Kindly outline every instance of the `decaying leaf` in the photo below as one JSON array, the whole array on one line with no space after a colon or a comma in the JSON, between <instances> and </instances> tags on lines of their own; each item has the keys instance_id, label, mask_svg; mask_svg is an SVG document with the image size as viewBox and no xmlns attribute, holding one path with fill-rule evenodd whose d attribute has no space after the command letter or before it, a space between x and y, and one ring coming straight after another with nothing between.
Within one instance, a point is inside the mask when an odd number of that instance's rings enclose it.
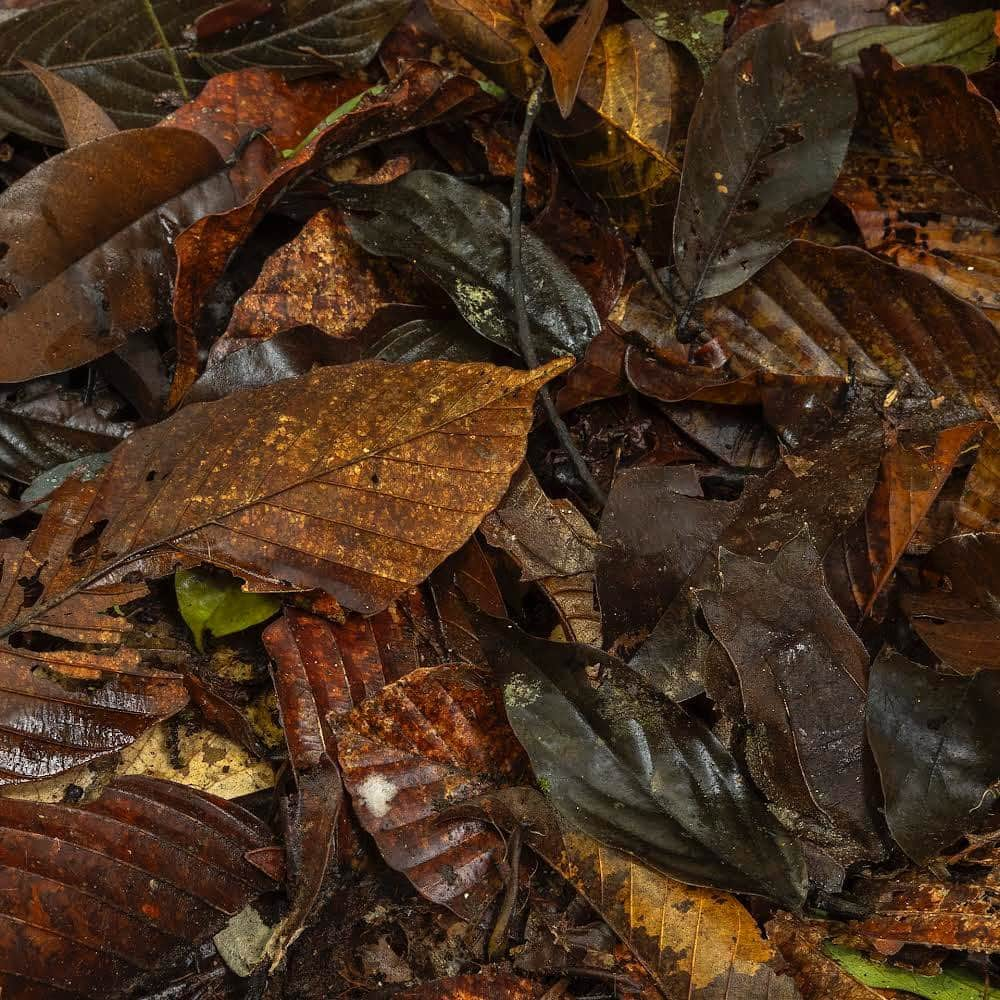
<instances>
[{"instance_id":1,"label":"decaying leaf","mask_svg":"<svg viewBox=\"0 0 1000 1000\"><path fill-rule=\"evenodd\" d=\"M0 974L4 994L13 997L65 997L132 996L143 979L172 967L189 949L207 939L257 895L277 887L275 882L245 858L248 853L270 845L269 830L249 812L220 799L167 782L141 778L118 778L94 802L83 808L0 799L0 820L4 886L0 946L4 970Z\"/></svg>"},{"instance_id":2,"label":"decaying leaf","mask_svg":"<svg viewBox=\"0 0 1000 1000\"><path fill-rule=\"evenodd\" d=\"M970 677L948 675L920 665L886 647L872 664L867 713L868 737L879 768L885 799L885 817L894 839L916 863L925 863L963 836L982 826L995 798L996 763L1000 740L994 721L1000 702L1000 673L985 670Z\"/></svg>"},{"instance_id":3,"label":"decaying leaf","mask_svg":"<svg viewBox=\"0 0 1000 1000\"><path fill-rule=\"evenodd\" d=\"M484 686L481 676L463 668L444 666L416 670L368 699L336 726L338 756L344 781L361 824L373 836L389 866L406 874L422 896L446 906L466 920L479 920L502 884L497 866L504 844L491 825L475 820L438 816L442 807L458 805L510 781L524 768L523 755L505 720L499 692Z\"/></svg>"},{"instance_id":4,"label":"decaying leaf","mask_svg":"<svg viewBox=\"0 0 1000 1000\"><path fill-rule=\"evenodd\" d=\"M429 982L395 994L403 1000L544 1000L545 990L540 983L501 972L485 971L478 974L467 974Z\"/></svg>"},{"instance_id":5,"label":"decaying leaf","mask_svg":"<svg viewBox=\"0 0 1000 1000\"><path fill-rule=\"evenodd\" d=\"M519 355L509 260L509 211L498 199L450 175L434 171L413 171L387 185L342 187L336 198L351 211L347 221L356 240L370 253L407 258L445 290L468 323L485 337ZM580 355L602 327L591 300L566 267L549 250L542 241L525 229L522 234L526 305L539 356L546 359L563 354Z\"/></svg>"},{"instance_id":6,"label":"decaying leaf","mask_svg":"<svg viewBox=\"0 0 1000 1000\"><path fill-rule=\"evenodd\" d=\"M719 6L718 0L630 0L628 7L639 15L650 29L666 41L675 40L681 42L694 55L706 75L722 55L724 38L723 25L727 12Z\"/></svg>"},{"instance_id":7,"label":"decaying leaf","mask_svg":"<svg viewBox=\"0 0 1000 1000\"><path fill-rule=\"evenodd\" d=\"M72 83L29 60L23 60L24 64L35 76L45 89L55 107L67 146L72 146L113 134L119 130L103 109Z\"/></svg>"},{"instance_id":8,"label":"decaying leaf","mask_svg":"<svg viewBox=\"0 0 1000 1000\"><path fill-rule=\"evenodd\" d=\"M708 78L691 123L674 227L675 266L690 303L727 292L749 279L798 234L798 227L821 207L828 198L845 155L856 110L854 87L848 75L819 57L800 50L790 27L779 22L746 34L724 54Z\"/></svg>"},{"instance_id":9,"label":"decaying leaf","mask_svg":"<svg viewBox=\"0 0 1000 1000\"><path fill-rule=\"evenodd\" d=\"M974 463L968 474L956 513L957 520L967 529L973 531L1000 531L1000 428L992 427L985 432Z\"/></svg>"},{"instance_id":10,"label":"decaying leaf","mask_svg":"<svg viewBox=\"0 0 1000 1000\"><path fill-rule=\"evenodd\" d=\"M497 509L484 520L482 530L487 542L508 552L521 568L521 580L536 581L553 602L570 641L599 645L601 637L601 615L596 605L594 572L597 536L584 517L569 501L549 499L528 466L523 466L515 478L510 490Z\"/></svg>"},{"instance_id":11,"label":"decaying leaf","mask_svg":"<svg viewBox=\"0 0 1000 1000\"><path fill-rule=\"evenodd\" d=\"M562 828L550 807L535 789L513 788L488 796L481 806L494 821L503 826L521 825L529 845L585 896L651 974L670 1000L721 1000L728 996L766 997L770 1000L800 1000L793 982L779 972L781 962L743 905L726 893L693 887L664 876L622 851L603 845L582 833Z\"/></svg>"},{"instance_id":12,"label":"decaying leaf","mask_svg":"<svg viewBox=\"0 0 1000 1000\"><path fill-rule=\"evenodd\" d=\"M508 717L557 809L571 827L636 856L685 882L764 895L797 909L804 894L804 865L798 847L782 832L729 753L708 730L676 704L648 688L620 661L589 646L551 642L526 635L514 626L479 616L477 622L487 656L502 680Z\"/></svg>"},{"instance_id":13,"label":"decaying leaf","mask_svg":"<svg viewBox=\"0 0 1000 1000\"><path fill-rule=\"evenodd\" d=\"M768 566L719 549L719 589L698 591L697 599L714 637L722 644L737 669L747 723L746 750L749 771L770 799L796 815L806 836L845 867L861 858L877 859L886 854L879 832L877 777L866 747L865 718L868 654L825 589L821 560L805 532L785 544Z\"/></svg>"}]
</instances>

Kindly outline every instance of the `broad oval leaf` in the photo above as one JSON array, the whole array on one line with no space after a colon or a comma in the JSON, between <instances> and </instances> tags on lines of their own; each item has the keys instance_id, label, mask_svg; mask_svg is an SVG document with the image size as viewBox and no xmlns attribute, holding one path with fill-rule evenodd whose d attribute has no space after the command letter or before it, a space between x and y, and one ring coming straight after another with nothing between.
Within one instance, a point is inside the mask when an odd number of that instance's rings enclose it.
<instances>
[{"instance_id":1,"label":"broad oval leaf","mask_svg":"<svg viewBox=\"0 0 1000 1000\"><path fill-rule=\"evenodd\" d=\"M0 335L6 347L0 365L0 382L14 382L71 368L114 350L135 330L155 328L168 313L174 259L172 237L203 215L232 206L235 196L221 158L209 140L187 130L160 128L119 133L75 147L41 164L0 195L0 237L6 250L0 263Z\"/></svg>"},{"instance_id":2,"label":"broad oval leaf","mask_svg":"<svg viewBox=\"0 0 1000 1000\"><path fill-rule=\"evenodd\" d=\"M409 259L448 293L466 320L483 336L519 354L509 259L510 212L498 199L450 175L433 171L413 171L384 186L341 187L335 197L353 213L347 219L355 238L368 252ZM601 329L600 320L588 295L565 265L525 227L522 238L526 306L539 355L545 359L568 353L579 357ZM357 213L374 213L370 218Z\"/></svg>"},{"instance_id":3,"label":"broad oval leaf","mask_svg":"<svg viewBox=\"0 0 1000 1000\"><path fill-rule=\"evenodd\" d=\"M269 847L272 838L266 826L245 810L224 800L170 782L134 777L115 779L99 799L83 808L0 798L0 881L3 889L0 907L0 987L4 996L79 998L135 996L139 983L166 972L258 895L278 885L247 859L247 853Z\"/></svg>"},{"instance_id":4,"label":"broad oval leaf","mask_svg":"<svg viewBox=\"0 0 1000 1000\"><path fill-rule=\"evenodd\" d=\"M535 390L569 363L558 361L530 373L481 364L422 362L407 366L365 362L318 369L310 374L212 402L193 404L158 425L139 431L115 451L95 499L76 512L75 526L65 529L62 556L48 560L40 599L32 605L17 573L0 596L4 635L61 613L70 617L80 602L99 601L101 588L125 577L162 574L180 559L211 562L256 582L257 589L324 588L349 609L372 614L418 582L471 535L485 514L497 504L524 455ZM67 514L55 498L45 518L55 524Z\"/></svg>"},{"instance_id":5,"label":"broad oval leaf","mask_svg":"<svg viewBox=\"0 0 1000 1000\"><path fill-rule=\"evenodd\" d=\"M894 839L916 863L925 863L967 833L974 832L986 822L991 804L995 801L996 761L1000 752L1000 734L994 722L1000 709L1000 673L985 670L969 678L947 675L919 665L886 647L872 665L867 714L869 739L879 767L886 804L886 818Z\"/></svg>"},{"instance_id":6,"label":"broad oval leaf","mask_svg":"<svg viewBox=\"0 0 1000 1000\"><path fill-rule=\"evenodd\" d=\"M75 0L54 0L35 10L29 10L0 25L0 126L44 143L63 144L59 123L41 87L20 60L34 60L83 90L123 128L151 126L163 116L162 96L176 91L177 85L167 56L141 1L113 0L82 6ZM253 65L290 72L359 68L371 60L382 38L406 12L403 0L312 0L273 5L273 15L248 23L195 51L185 37L185 29L201 15L218 6L217 0L152 0L156 15L176 54L188 89L194 92L209 74Z\"/></svg>"},{"instance_id":7,"label":"broad oval leaf","mask_svg":"<svg viewBox=\"0 0 1000 1000\"><path fill-rule=\"evenodd\" d=\"M499 692L484 686L478 674L455 666L418 669L368 699L336 726L338 756L344 780L360 822L374 838L390 867L405 873L421 894L469 920L477 920L503 884L497 866L504 844L492 826L479 820L438 815L446 807L458 806L513 779L524 766L523 755L504 718Z\"/></svg>"},{"instance_id":8,"label":"broad oval leaf","mask_svg":"<svg viewBox=\"0 0 1000 1000\"><path fill-rule=\"evenodd\" d=\"M799 848L780 828L727 749L709 731L674 702L642 685L640 677L615 658L589 646L551 642L528 636L512 625L479 615L476 620L484 650L503 681L507 716L530 758L536 774L566 822L601 841L625 851L680 880L693 884L763 895L798 910L805 897L805 865ZM599 668L600 680L592 680L593 668Z\"/></svg>"},{"instance_id":9,"label":"broad oval leaf","mask_svg":"<svg viewBox=\"0 0 1000 1000\"><path fill-rule=\"evenodd\" d=\"M778 23L748 33L724 54L708 78L691 123L674 227L675 267L691 302L722 294L745 282L798 235L798 227L822 207L829 196L846 152L856 111L855 89L849 75L820 57L801 51L789 26Z\"/></svg>"}]
</instances>

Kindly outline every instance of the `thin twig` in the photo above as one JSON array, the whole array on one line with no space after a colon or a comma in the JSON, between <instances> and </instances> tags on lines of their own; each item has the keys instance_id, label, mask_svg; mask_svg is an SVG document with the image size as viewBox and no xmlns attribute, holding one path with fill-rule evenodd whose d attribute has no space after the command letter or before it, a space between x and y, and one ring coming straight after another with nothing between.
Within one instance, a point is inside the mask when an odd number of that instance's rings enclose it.
<instances>
[{"instance_id":1,"label":"thin twig","mask_svg":"<svg viewBox=\"0 0 1000 1000\"><path fill-rule=\"evenodd\" d=\"M532 338L526 303L524 275L522 263L522 244L521 221L523 208L524 182L531 131L542 105L543 93L547 80L545 72L528 99L523 128L518 141L514 171L514 181L510 204L511 227L510 240L511 277L517 324L517 339L524 361L531 368L538 367L538 358ZM573 464L581 480L596 502L603 507L606 503L607 497L591 473L570 435L565 423L557 411L547 386L543 386L538 392L561 446Z\"/></svg>"},{"instance_id":2,"label":"thin twig","mask_svg":"<svg viewBox=\"0 0 1000 1000\"><path fill-rule=\"evenodd\" d=\"M167 38L161 23L152 4L152 0L142 0L142 3L158 37L162 48L165 52L176 83L182 96L185 101L190 101L191 97L173 47Z\"/></svg>"},{"instance_id":3,"label":"thin twig","mask_svg":"<svg viewBox=\"0 0 1000 1000\"><path fill-rule=\"evenodd\" d=\"M689 343L695 340L705 344L710 338L703 324L691 317L682 326L678 318L685 314L685 309L673 293L664 283L657 272L644 248L636 246L635 255L641 271L653 290L669 309L675 320L675 339L680 343Z\"/></svg>"},{"instance_id":4,"label":"thin twig","mask_svg":"<svg viewBox=\"0 0 1000 1000\"><path fill-rule=\"evenodd\" d=\"M504 898L487 946L487 957L489 961L496 961L506 951L509 925L517 898L519 869L522 838L522 830L519 825L513 831L509 840L507 850L507 868L508 868Z\"/></svg>"}]
</instances>

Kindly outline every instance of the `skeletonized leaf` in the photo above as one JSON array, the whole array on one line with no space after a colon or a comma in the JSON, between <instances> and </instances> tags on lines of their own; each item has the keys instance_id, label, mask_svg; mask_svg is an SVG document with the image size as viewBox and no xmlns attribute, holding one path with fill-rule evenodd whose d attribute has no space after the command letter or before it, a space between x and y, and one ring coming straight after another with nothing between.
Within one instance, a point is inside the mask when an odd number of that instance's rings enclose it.
<instances>
[{"instance_id":1,"label":"skeletonized leaf","mask_svg":"<svg viewBox=\"0 0 1000 1000\"><path fill-rule=\"evenodd\" d=\"M161 95L177 89L170 63L142 3L131 0L109 0L83 8L74 0L55 0L0 25L0 126L39 141L61 146L63 138L44 91L20 60L34 60L80 88L103 108L121 128L151 126L163 116ZM371 60L382 38L404 14L407 6L399 0L362 0L358 2L316 0L274 5L272 15L246 24L194 50L184 36L185 28L206 12L218 6L217 0L153 0L155 12L178 58L188 89L194 92L208 75L249 66L296 72L335 68L342 71L359 68Z\"/></svg>"},{"instance_id":2,"label":"skeletonized leaf","mask_svg":"<svg viewBox=\"0 0 1000 1000\"><path fill-rule=\"evenodd\" d=\"M818 56L801 51L789 26L778 23L748 33L724 54L708 78L691 122L674 226L674 248L677 272L691 302L726 293L750 278L797 235L800 224L817 212L829 197L847 149L856 110L854 87L849 75Z\"/></svg>"},{"instance_id":3,"label":"skeletonized leaf","mask_svg":"<svg viewBox=\"0 0 1000 1000\"><path fill-rule=\"evenodd\" d=\"M369 253L409 259L446 291L469 324L488 339L519 354L509 261L509 210L498 199L448 174L422 170L410 172L387 185L342 187L336 196L351 212L347 219L354 237ZM564 264L525 227L522 236L526 306L539 356L546 358L568 353L580 356L602 326L589 297Z\"/></svg>"},{"instance_id":4,"label":"skeletonized leaf","mask_svg":"<svg viewBox=\"0 0 1000 1000\"><path fill-rule=\"evenodd\" d=\"M1000 673L988 670L969 677L947 675L919 665L886 646L872 665L867 714L868 736L880 771L885 800L885 817L895 840L915 862L922 864L983 823L995 798L995 762L1000 751L1000 735L994 722L1000 706Z\"/></svg>"},{"instance_id":5,"label":"skeletonized leaf","mask_svg":"<svg viewBox=\"0 0 1000 1000\"><path fill-rule=\"evenodd\" d=\"M477 622L485 652L502 679L508 717L557 809L570 825L689 883L760 894L798 909L805 894L804 864L798 847L781 830L728 751L709 730L668 699L641 684L640 677L615 658L590 646L551 642L529 636L513 626L479 615Z\"/></svg>"},{"instance_id":6,"label":"skeletonized leaf","mask_svg":"<svg viewBox=\"0 0 1000 1000\"><path fill-rule=\"evenodd\" d=\"M216 401L190 405L165 421L135 434L115 451L97 493L66 529L63 550L46 566L40 596L33 604L15 575L0 596L2 635L42 624L89 601L102 610L117 600L102 602L104 589L124 579L162 574L180 559L208 561L256 582L256 589L326 589L346 608L372 614L418 582L473 533L484 515L498 503L523 456L536 388L567 366L563 361L527 373L488 365L424 362L409 366L367 362L318 369L304 376ZM56 498L45 517L54 522L65 515Z\"/></svg>"},{"instance_id":7,"label":"skeletonized leaf","mask_svg":"<svg viewBox=\"0 0 1000 1000\"><path fill-rule=\"evenodd\" d=\"M138 983L167 971L259 894L276 888L276 883L245 858L248 852L267 847L272 839L266 827L250 813L224 800L170 782L124 776L113 781L100 798L84 808L0 798L0 855L3 890L0 906L0 985L4 996L79 998L135 996Z\"/></svg>"},{"instance_id":8,"label":"skeletonized leaf","mask_svg":"<svg viewBox=\"0 0 1000 1000\"><path fill-rule=\"evenodd\" d=\"M178 129L158 128L119 133L76 147L46 161L0 194L0 237L7 249L0 264L0 334L6 346L0 364L0 382L15 382L77 366L112 351L136 330L154 328L168 313L174 259L172 236L203 215L232 206L235 195L220 156L209 141L194 133Z\"/></svg>"},{"instance_id":9,"label":"skeletonized leaf","mask_svg":"<svg viewBox=\"0 0 1000 1000\"><path fill-rule=\"evenodd\" d=\"M655 979L670 1000L724 1000L730 996L766 997L770 1000L800 1000L792 980L779 972L780 960L773 947L764 940L755 921L741 903L729 894L689 886L663 875L623 852L606 846L581 833L561 828L550 806L534 788L504 789L485 798L481 808L501 826L522 825L527 842L590 902Z\"/></svg>"},{"instance_id":10,"label":"skeletonized leaf","mask_svg":"<svg viewBox=\"0 0 1000 1000\"><path fill-rule=\"evenodd\" d=\"M463 668L446 666L416 670L368 699L335 727L342 776L362 826L373 836L389 866L406 874L420 893L468 920L478 920L502 884L497 866L504 844L492 826L477 820L438 815L444 807L457 806L512 780L524 766L523 755L506 721L499 692L484 686L481 676Z\"/></svg>"}]
</instances>

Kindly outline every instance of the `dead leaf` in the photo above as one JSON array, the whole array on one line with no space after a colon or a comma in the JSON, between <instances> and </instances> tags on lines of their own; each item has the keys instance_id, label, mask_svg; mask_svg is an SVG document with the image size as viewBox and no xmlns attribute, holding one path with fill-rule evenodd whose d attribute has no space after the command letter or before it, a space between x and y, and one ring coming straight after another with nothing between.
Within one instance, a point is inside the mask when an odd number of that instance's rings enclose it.
<instances>
[{"instance_id":1,"label":"dead leaf","mask_svg":"<svg viewBox=\"0 0 1000 1000\"><path fill-rule=\"evenodd\" d=\"M24 65L31 71L46 90L56 108L67 146L71 147L116 133L118 128L104 110L85 93L73 84L34 62L24 59Z\"/></svg>"},{"instance_id":2,"label":"dead leaf","mask_svg":"<svg viewBox=\"0 0 1000 1000\"><path fill-rule=\"evenodd\" d=\"M1000 530L1000 427L986 429L974 463L968 474L956 512L957 519L962 526L971 531L991 531Z\"/></svg>"}]
</instances>

